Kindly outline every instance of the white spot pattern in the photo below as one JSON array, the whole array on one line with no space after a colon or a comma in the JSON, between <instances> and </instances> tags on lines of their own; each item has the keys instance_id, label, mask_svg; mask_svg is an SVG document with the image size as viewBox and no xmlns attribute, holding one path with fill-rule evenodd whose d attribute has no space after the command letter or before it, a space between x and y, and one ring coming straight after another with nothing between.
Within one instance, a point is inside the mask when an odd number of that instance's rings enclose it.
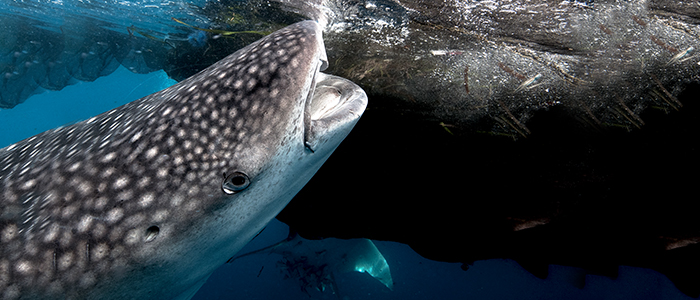
<instances>
[{"instance_id":1,"label":"white spot pattern","mask_svg":"<svg viewBox=\"0 0 700 300\"><path fill-rule=\"evenodd\" d=\"M299 38L316 34L316 24L305 22L278 31L216 63L206 70L172 87L77 124L48 131L0 150L0 289L5 299L16 299L22 295L32 295L44 299L70 298L110 277L107 272L127 266L139 247L153 246L169 237L162 231L154 241L145 244L146 229L152 226L168 227L172 235L185 228L208 210L227 200L220 189L222 173L241 170L253 177L263 169L279 144L285 142L290 129L299 126L306 95L300 95L306 78L288 79L312 73L317 66L316 55L304 51L318 51L317 38Z\"/></svg>"}]
</instances>

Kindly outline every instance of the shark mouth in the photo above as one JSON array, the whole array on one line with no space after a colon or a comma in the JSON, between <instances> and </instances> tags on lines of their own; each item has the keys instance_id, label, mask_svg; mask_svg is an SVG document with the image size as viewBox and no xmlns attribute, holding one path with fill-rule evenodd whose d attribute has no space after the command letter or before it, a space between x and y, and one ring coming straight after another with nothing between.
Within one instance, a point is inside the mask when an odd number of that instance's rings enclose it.
<instances>
[{"instance_id":1,"label":"shark mouth","mask_svg":"<svg viewBox=\"0 0 700 300\"><path fill-rule=\"evenodd\" d=\"M316 81L315 88L310 93L311 99L307 103L305 115L305 147L312 152L316 152L326 143L330 141L341 132L349 131L353 127L364 111L367 105L368 100L364 91L358 86L352 82L341 77L325 74L320 72L316 74L314 81Z\"/></svg>"},{"instance_id":2,"label":"shark mouth","mask_svg":"<svg viewBox=\"0 0 700 300\"><path fill-rule=\"evenodd\" d=\"M319 72L328 68L328 60L320 30L315 36L319 47L319 59L318 68L313 77L310 90L306 100L304 118L304 145L310 152L317 152L326 142L335 141L338 136L344 137L355 124L366 108L368 100L364 91L354 83L344 78Z\"/></svg>"}]
</instances>

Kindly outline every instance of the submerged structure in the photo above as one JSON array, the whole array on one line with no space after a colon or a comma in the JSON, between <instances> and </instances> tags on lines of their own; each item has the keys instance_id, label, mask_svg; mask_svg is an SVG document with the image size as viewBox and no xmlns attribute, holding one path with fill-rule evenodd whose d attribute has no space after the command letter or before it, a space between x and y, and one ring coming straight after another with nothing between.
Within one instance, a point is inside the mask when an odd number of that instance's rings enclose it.
<instances>
[{"instance_id":1,"label":"submerged structure","mask_svg":"<svg viewBox=\"0 0 700 300\"><path fill-rule=\"evenodd\" d=\"M286 278L298 280L301 290L308 294L310 289L315 289L322 292L329 290L340 298L342 294L335 279L337 273L356 272L366 273L376 279L389 289L393 289L393 282L389 266L386 260L371 240L367 239L351 239L347 240L332 238L328 238L320 240L311 240L305 239L294 233L290 233L289 237L276 244L231 258L229 263L247 256L255 254L278 254L282 256L277 265Z\"/></svg>"},{"instance_id":2,"label":"submerged structure","mask_svg":"<svg viewBox=\"0 0 700 300\"><path fill-rule=\"evenodd\" d=\"M119 65L139 73L162 69L177 80L181 80L225 56L232 49L240 48L268 33L302 19L318 20L324 27L329 58L335 62L328 71L358 83L373 97L380 97L370 108L397 111L465 130L522 138L532 133L527 124L535 113L554 107L564 108L570 118L593 128L640 128L646 122L638 115L647 108L675 111L683 107L676 97L689 83L697 81L699 33L693 22L700 17L697 5L688 1L647 0L621 1L542 0L536 1L509 0L489 1L380 0L365 3L327 0L305 1L220 1L171 7L166 15L150 14L147 22L122 21L107 25L80 17L80 11L71 11L65 6L59 6L65 13L60 26L17 15L2 15L3 23L15 30L6 30L2 51L4 79L0 87L0 107L11 108L38 91L60 89L76 80L89 81L110 73ZM46 4L46 11L31 7L38 16L52 10L51 4ZM106 4L105 15L109 17L109 9L119 10ZM23 4L8 5L14 11Z\"/></svg>"}]
</instances>

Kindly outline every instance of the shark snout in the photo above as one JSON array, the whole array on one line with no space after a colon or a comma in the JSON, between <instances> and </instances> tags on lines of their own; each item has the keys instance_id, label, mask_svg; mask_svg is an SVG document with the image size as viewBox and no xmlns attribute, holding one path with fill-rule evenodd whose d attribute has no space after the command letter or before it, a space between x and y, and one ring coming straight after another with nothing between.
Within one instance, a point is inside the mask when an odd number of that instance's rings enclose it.
<instances>
[{"instance_id":1,"label":"shark snout","mask_svg":"<svg viewBox=\"0 0 700 300\"><path fill-rule=\"evenodd\" d=\"M338 143L344 139L357 122L366 108L368 100L365 92L358 86L349 80L339 77L318 72L316 76L316 86L308 107L307 112L309 121L306 126L305 145L310 151L315 152L322 150L334 150Z\"/></svg>"}]
</instances>

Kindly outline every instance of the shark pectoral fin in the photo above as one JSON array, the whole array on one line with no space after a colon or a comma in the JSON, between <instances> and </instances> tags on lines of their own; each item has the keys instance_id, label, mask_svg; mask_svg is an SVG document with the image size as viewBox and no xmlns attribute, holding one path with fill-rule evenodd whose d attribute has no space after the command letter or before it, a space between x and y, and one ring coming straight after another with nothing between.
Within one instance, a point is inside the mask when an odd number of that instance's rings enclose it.
<instances>
[{"instance_id":1,"label":"shark pectoral fin","mask_svg":"<svg viewBox=\"0 0 700 300\"><path fill-rule=\"evenodd\" d=\"M367 273L379 281L392 291L393 289L393 280L390 272L390 268L386 260L371 240L362 238L349 254L356 259L354 265L354 271Z\"/></svg>"},{"instance_id":2,"label":"shark pectoral fin","mask_svg":"<svg viewBox=\"0 0 700 300\"><path fill-rule=\"evenodd\" d=\"M192 298L208 279L211 274L210 274L186 289L184 292L172 299L173 300L188 300Z\"/></svg>"}]
</instances>

